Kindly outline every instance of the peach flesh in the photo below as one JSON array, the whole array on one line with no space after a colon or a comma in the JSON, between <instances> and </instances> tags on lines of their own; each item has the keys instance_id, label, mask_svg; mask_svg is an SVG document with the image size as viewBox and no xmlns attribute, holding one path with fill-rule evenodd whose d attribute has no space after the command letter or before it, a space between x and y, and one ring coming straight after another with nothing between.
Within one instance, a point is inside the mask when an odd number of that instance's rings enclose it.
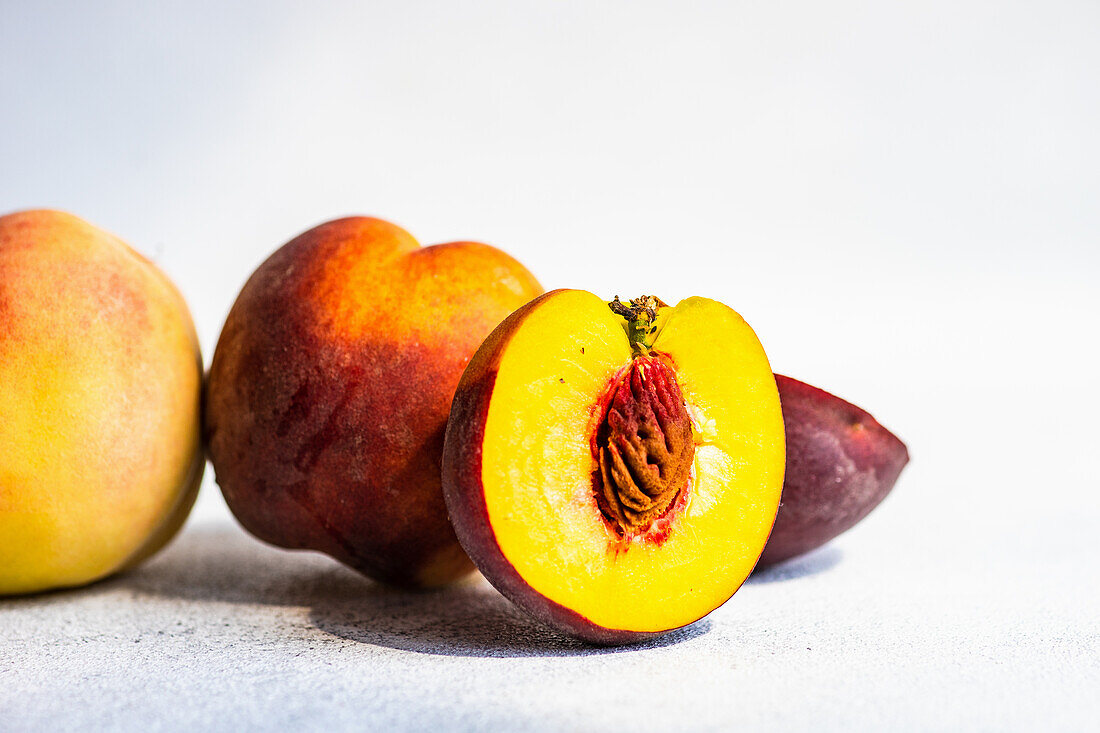
<instances>
[{"instance_id":1,"label":"peach flesh","mask_svg":"<svg viewBox=\"0 0 1100 733\"><path fill-rule=\"evenodd\" d=\"M754 333L732 309L706 298L690 298L659 313L652 351L671 356L693 426L698 421L692 479L665 514L642 532L621 534L600 508L592 476L599 471L593 436L607 413L600 396L614 391L637 356L623 320L608 312L606 303L590 293L566 290L549 293L524 306L498 327L475 354L459 385L448 426L443 465L444 492L457 535L485 577L509 599L541 621L566 633L599 645L633 643L692 623L728 600L755 564L776 515L783 472L783 430L774 377Z\"/></svg>"}]
</instances>

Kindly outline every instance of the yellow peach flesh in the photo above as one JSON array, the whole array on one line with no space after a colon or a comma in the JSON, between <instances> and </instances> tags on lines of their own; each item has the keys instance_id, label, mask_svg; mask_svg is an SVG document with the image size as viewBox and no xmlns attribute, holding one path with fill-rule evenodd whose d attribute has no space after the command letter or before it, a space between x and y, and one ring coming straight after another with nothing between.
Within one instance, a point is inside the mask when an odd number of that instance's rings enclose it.
<instances>
[{"instance_id":1,"label":"yellow peach flesh","mask_svg":"<svg viewBox=\"0 0 1100 733\"><path fill-rule=\"evenodd\" d=\"M750 573L766 541L778 506L784 467L783 425L776 388L768 361L753 332L735 312L715 301L694 297L661 312L653 350L669 354L676 366L678 379L694 423L696 454L687 499L663 543L639 538L625 546L597 508L593 486L596 463L590 440L600 415L596 404L614 375L630 361L632 352L620 318L600 298L582 291L561 291L535 308L512 335L502 354L486 419L481 478L488 515L501 553L534 591L604 628L643 632L663 631L690 623L724 603Z\"/></svg>"}]
</instances>

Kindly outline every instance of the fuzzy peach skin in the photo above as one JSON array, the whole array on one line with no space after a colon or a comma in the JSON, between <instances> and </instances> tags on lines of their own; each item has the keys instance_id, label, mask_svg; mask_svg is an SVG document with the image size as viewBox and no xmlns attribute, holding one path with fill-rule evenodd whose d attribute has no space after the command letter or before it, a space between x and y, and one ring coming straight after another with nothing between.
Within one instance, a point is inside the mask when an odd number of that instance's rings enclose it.
<instances>
[{"instance_id":1,"label":"fuzzy peach skin","mask_svg":"<svg viewBox=\"0 0 1100 733\"><path fill-rule=\"evenodd\" d=\"M785 479L781 504L773 529L757 567L764 568L808 552L826 543L861 521L890 493L909 459L906 445L864 410L830 393L786 376L776 375L784 419L787 445Z\"/></svg>"},{"instance_id":2,"label":"fuzzy peach skin","mask_svg":"<svg viewBox=\"0 0 1100 733\"><path fill-rule=\"evenodd\" d=\"M512 258L487 244L457 242L421 248L407 231L377 218L353 217L329 222L303 233L276 251L249 279L230 312L214 355L208 379L206 426L209 453L227 503L244 528L275 546L320 550L375 579L401 586L439 586L473 570L448 521L439 480L444 431L455 387L469 358L498 322L542 290L532 275Z\"/></svg>"},{"instance_id":3,"label":"fuzzy peach skin","mask_svg":"<svg viewBox=\"0 0 1100 733\"><path fill-rule=\"evenodd\" d=\"M191 316L179 292L155 266L118 239L69 214L55 211L26 211L0 217L0 527L0 594L22 594L89 583L142 561L162 547L179 530L195 498L204 468L200 439L201 358Z\"/></svg>"}]
</instances>

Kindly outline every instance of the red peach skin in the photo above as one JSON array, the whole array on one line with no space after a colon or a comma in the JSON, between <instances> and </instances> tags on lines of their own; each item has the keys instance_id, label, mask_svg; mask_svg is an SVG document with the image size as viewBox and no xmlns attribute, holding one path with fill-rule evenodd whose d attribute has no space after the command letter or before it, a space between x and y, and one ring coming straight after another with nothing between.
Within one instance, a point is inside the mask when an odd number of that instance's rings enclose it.
<instances>
[{"instance_id":1,"label":"red peach skin","mask_svg":"<svg viewBox=\"0 0 1100 733\"><path fill-rule=\"evenodd\" d=\"M758 564L762 568L787 560L819 547L858 523L888 495L909 459L906 445L865 411L825 391L788 377L776 375L784 417L787 446L786 471L781 505L771 535Z\"/></svg>"}]
</instances>

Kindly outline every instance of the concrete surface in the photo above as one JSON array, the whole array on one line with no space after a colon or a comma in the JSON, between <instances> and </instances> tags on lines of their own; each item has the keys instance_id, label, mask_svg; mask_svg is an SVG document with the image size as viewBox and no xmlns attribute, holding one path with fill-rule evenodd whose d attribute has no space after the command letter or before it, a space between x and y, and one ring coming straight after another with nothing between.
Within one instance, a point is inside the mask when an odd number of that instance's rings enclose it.
<instances>
[{"instance_id":1,"label":"concrete surface","mask_svg":"<svg viewBox=\"0 0 1100 733\"><path fill-rule=\"evenodd\" d=\"M1028 548L983 571L963 563L941 565L942 552L931 547L927 555L877 551L863 532L755 577L724 607L696 625L655 642L629 648L595 649L561 637L529 620L480 579L448 591L414 594L387 590L319 555L286 552L263 545L226 520L194 522L164 554L136 572L83 589L0 601L0 730L606 730L623 727L633 730L1087 730L1099 716L1100 640L1095 588L1056 563L1026 558ZM1084 523L1064 534L1092 529Z\"/></svg>"}]
</instances>

